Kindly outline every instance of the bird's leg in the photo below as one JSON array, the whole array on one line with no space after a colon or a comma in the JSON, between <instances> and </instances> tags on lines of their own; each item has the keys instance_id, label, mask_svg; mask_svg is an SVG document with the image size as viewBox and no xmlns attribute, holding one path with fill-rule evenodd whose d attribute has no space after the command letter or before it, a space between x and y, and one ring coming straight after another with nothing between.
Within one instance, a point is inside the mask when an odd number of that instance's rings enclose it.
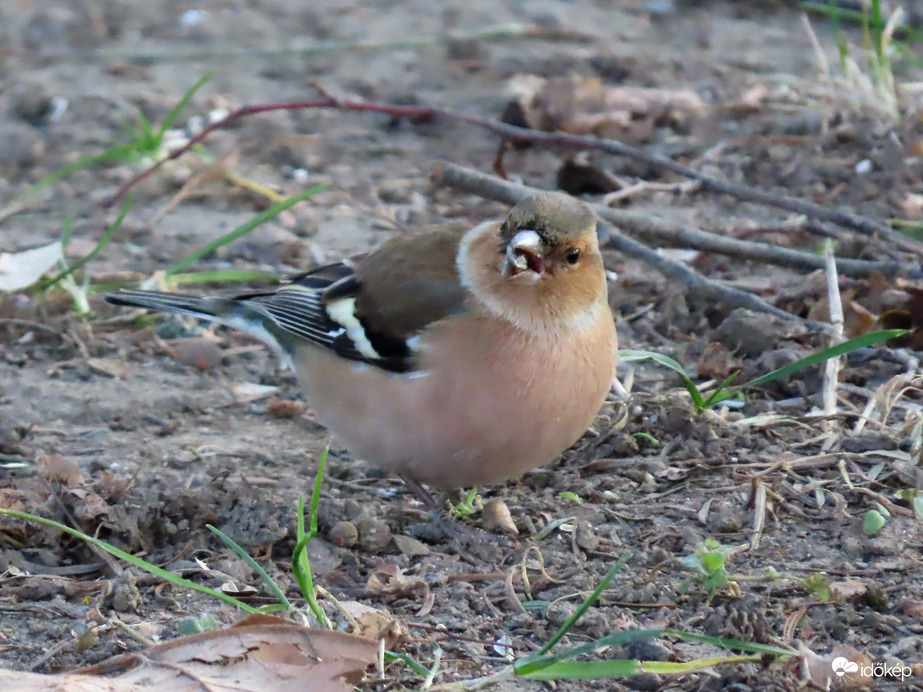
<instances>
[{"instance_id":1,"label":"bird's leg","mask_svg":"<svg viewBox=\"0 0 923 692\"><path fill-rule=\"evenodd\" d=\"M425 505L428 511L438 513L442 513L438 502L428 490L421 484L408 475L404 474L400 474L401 478L410 491Z\"/></svg>"},{"instance_id":2,"label":"bird's leg","mask_svg":"<svg viewBox=\"0 0 923 692\"><path fill-rule=\"evenodd\" d=\"M440 502L424 486L408 475L400 474L400 476L408 488L425 506L431 516L434 523L448 538L456 538L461 534L469 533L471 529L450 516L443 510Z\"/></svg>"},{"instance_id":3,"label":"bird's leg","mask_svg":"<svg viewBox=\"0 0 923 692\"><path fill-rule=\"evenodd\" d=\"M495 535L480 528L465 524L450 516L443 510L438 500L424 487L420 483L408 476L400 473L400 476L410 490L426 507L430 514L435 525L447 538L469 545L472 541L479 542L488 542L496 546L504 546L509 545L509 540L504 536Z\"/></svg>"}]
</instances>

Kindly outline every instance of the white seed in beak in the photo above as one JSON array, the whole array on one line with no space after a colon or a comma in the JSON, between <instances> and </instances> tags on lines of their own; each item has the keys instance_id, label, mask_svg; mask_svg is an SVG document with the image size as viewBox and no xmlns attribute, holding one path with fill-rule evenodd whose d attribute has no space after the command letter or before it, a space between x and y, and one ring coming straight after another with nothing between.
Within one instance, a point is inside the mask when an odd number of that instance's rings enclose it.
<instances>
[{"instance_id":1,"label":"white seed in beak","mask_svg":"<svg viewBox=\"0 0 923 692\"><path fill-rule=\"evenodd\" d=\"M524 230L516 234L507 245L506 252L506 264L504 273L508 278L526 271L531 271L538 275L542 274L544 256L541 238L536 231Z\"/></svg>"}]
</instances>

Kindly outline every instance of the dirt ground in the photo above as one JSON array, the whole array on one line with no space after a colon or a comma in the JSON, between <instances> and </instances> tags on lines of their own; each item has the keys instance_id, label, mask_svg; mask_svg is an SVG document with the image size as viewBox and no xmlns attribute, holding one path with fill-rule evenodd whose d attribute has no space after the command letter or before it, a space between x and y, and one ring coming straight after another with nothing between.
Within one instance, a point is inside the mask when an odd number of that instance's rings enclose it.
<instances>
[{"instance_id":1,"label":"dirt ground","mask_svg":"<svg viewBox=\"0 0 923 692\"><path fill-rule=\"evenodd\" d=\"M312 560L316 582L337 598L358 600L391 613L410 633L399 649L429 666L437 643L444 650L437 684L487 675L509 662L496 642L509 641L518 656L535 651L571 613L624 551L632 554L610 588L567 637L572 645L632 627L664 627L789 646L821 656L863 654L875 662L923 665L923 527L908 500L919 487L919 391L899 392L920 371L917 352L904 348L866 348L846 360L837 415L829 431L818 415L821 372L810 370L750 395L744 407L698 415L673 372L648 364L618 369L632 384L629 404L611 400L590 432L559 461L504 486L480 489L483 500L502 499L519 530L518 543L500 552L471 553L433 534L422 507L399 482L353 459L314 419L291 374L245 335L167 319L137 329L94 295L95 319L76 318L63 291L9 294L0 301L0 504L66 522L200 583L257 587L254 605L272 601L256 574L205 528L212 523L237 541L295 596L290 566L298 498L310 494L320 451L332 445ZM198 4L163 0L56 3L25 0L0 6L0 203L6 204L51 171L113 145L141 111L156 124L208 70L215 73L180 118L250 103L312 99L315 80L334 94L393 103L434 104L487 117L500 117L515 75L595 75L608 84L693 90L709 107L707 116L654 125L632 142L731 180L883 219L911 216L923 175L923 128L918 115L887 126L862 107L850 110L824 91L811 42L795 3L699 2L428 2L412 0L372 3L218 0ZM280 275L374 246L394 234L444 220L469 224L503 213L504 205L432 186L429 176L439 159L490 172L498 139L475 126L396 121L385 115L310 110L256 115L207 139L204 156L188 156L139 186L125 225L87 269L94 283L142 280L244 222L269 205L265 198L216 174L217 162L286 196L323 181L331 187L195 265L192 270L251 269ZM177 636L179 621L210 611L222 626L241 617L233 608L129 570L119 576L82 542L39 527L3 518L0 522L0 668L62 672L144 647L126 629L160 641ZM621 348L654 350L679 360L702 382L741 366L743 381L822 348L821 338L772 319L735 312L696 297L632 259L606 253ZM100 202L145 165L140 162L96 165L47 188L26 210L0 220L0 250L16 251L55 240L72 219L71 260L90 252L116 214ZM671 189L642 191L617 205L714 230L815 252L821 241L785 212L710 193ZM730 280L806 317L824 300L824 277L726 257L671 251L711 277ZM748 663L671 677L649 674L606 684L608 689L786 690L805 684L798 665ZM727 560L733 583L712 601L683 562L707 537L737 549ZM507 155L507 173L535 187L553 188L562 155L533 147ZM682 661L720 653L708 646L662 639L604 653L608 657ZM624 180L680 181L649 166L594 155L597 165ZM907 288L860 278L843 280L849 299L877 314L866 297ZM419 687L422 678L394 663L366 689ZM538 25L539 35L470 38L466 34L513 22ZM859 414L876 391L895 407L854 434ZM836 247L845 256L886 259L880 245L859 240ZM892 509L883 530L869 537L862 519L878 502ZM382 593L369 578L397 567L405 586ZM836 68L830 25L816 17L811 21ZM202 184L168 207L184 183L199 173ZM549 683L507 680L504 689L540 689ZM875 689L911 689L912 682L878 679ZM898 80L919 83L922 74L909 67ZM532 537L561 518L565 520L538 541ZM829 600L809 584L831 584Z\"/></svg>"}]
</instances>

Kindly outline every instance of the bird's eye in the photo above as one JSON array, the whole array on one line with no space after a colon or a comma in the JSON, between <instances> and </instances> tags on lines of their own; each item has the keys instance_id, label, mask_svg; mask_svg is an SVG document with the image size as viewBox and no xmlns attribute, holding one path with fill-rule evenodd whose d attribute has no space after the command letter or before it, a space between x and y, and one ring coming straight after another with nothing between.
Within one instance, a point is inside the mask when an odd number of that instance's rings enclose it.
<instances>
[{"instance_id":1,"label":"bird's eye","mask_svg":"<svg viewBox=\"0 0 923 692\"><path fill-rule=\"evenodd\" d=\"M569 264L574 265L579 261L580 257L580 250L577 248L572 248L566 253L565 258Z\"/></svg>"}]
</instances>

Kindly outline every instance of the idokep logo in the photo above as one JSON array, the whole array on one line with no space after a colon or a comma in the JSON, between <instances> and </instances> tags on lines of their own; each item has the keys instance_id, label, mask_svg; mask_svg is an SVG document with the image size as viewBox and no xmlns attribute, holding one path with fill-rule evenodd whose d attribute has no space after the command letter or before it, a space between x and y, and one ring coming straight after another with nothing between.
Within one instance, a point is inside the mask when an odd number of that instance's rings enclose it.
<instances>
[{"instance_id":1,"label":"idokep logo","mask_svg":"<svg viewBox=\"0 0 923 692\"><path fill-rule=\"evenodd\" d=\"M836 676L841 678L851 673L856 673L865 678L878 677L886 677L903 681L912 674L912 669L908 666L887 665L882 663L878 663L871 665L864 665L860 667L858 663L849 660L844 657L837 657L831 662L832 669Z\"/></svg>"},{"instance_id":2,"label":"idokep logo","mask_svg":"<svg viewBox=\"0 0 923 692\"><path fill-rule=\"evenodd\" d=\"M859 667L857 663L848 660L844 657L839 657L833 660L832 665L833 672L839 677L842 677L848 673L858 672Z\"/></svg>"}]
</instances>

